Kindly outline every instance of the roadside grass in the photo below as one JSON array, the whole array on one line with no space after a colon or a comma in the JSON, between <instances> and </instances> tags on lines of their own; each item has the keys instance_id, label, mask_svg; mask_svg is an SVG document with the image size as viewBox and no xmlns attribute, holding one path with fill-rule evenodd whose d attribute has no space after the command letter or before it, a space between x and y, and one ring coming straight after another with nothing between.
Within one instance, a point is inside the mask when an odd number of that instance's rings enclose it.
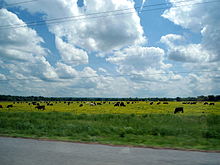
<instances>
[{"instance_id":1,"label":"roadside grass","mask_svg":"<svg viewBox=\"0 0 220 165\"><path fill-rule=\"evenodd\" d=\"M189 115L179 114L175 115L170 113L166 114L133 114L135 113L127 114L93 114L66 112L49 112L45 111L44 113L35 111L9 110L0 110L0 135L7 136L41 138L64 140L68 140L76 142L95 142L105 144L132 145L135 146L150 146L192 149L211 150L220 150L220 115L200 113L200 115Z\"/></svg>"}]
</instances>

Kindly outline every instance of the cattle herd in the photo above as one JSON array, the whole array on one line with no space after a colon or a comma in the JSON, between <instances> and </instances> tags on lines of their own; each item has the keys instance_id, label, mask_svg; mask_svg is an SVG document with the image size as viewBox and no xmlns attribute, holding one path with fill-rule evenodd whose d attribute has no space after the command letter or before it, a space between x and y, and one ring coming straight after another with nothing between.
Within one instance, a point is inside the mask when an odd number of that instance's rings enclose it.
<instances>
[{"instance_id":1,"label":"cattle herd","mask_svg":"<svg viewBox=\"0 0 220 165\"><path fill-rule=\"evenodd\" d=\"M9 109L13 108L15 104L19 104L26 103L30 106L32 106L33 105L35 109L41 110L45 110L46 108L46 106L53 106L55 104L59 103L63 103L69 106L74 103L76 103L80 106L78 107L83 107L85 105L96 106L100 106L104 104L113 104L115 108L116 107L126 107L126 104L134 104L138 102L133 101L129 101L125 102L121 101L115 102L85 102L79 101L75 102L71 101L63 101L65 102L57 101L52 103L50 102L39 102L33 101L35 102L13 102L13 104L9 104L4 107L8 109ZM146 102L147 104L152 105L169 104L168 102L155 102L151 101L153 102ZM174 110L174 114L179 113L179 112L184 113L184 108L182 107L176 107ZM213 102L199 102L202 103L204 105L215 105L215 103ZM197 104L197 102L193 101L195 102L182 102L182 104L188 104L190 105ZM2 109L4 108L3 105L0 104L0 109Z\"/></svg>"}]
</instances>

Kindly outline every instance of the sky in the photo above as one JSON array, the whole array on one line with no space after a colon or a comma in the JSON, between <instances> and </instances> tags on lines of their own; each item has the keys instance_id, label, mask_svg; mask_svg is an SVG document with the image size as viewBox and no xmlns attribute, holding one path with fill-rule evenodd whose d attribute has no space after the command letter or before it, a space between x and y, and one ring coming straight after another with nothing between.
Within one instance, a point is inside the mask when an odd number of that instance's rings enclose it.
<instances>
[{"instance_id":1,"label":"sky","mask_svg":"<svg viewBox=\"0 0 220 165\"><path fill-rule=\"evenodd\" d=\"M220 0L214 0L108 0L0 0L0 94L7 95L62 97L182 97L206 95L212 94L216 95L220 93Z\"/></svg>"}]
</instances>

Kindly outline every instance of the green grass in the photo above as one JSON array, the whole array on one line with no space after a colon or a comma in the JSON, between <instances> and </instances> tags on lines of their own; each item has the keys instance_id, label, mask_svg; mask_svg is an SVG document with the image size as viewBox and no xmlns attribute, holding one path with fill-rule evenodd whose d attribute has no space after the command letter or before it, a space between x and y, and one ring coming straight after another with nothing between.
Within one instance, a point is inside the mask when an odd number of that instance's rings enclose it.
<instances>
[{"instance_id":1,"label":"green grass","mask_svg":"<svg viewBox=\"0 0 220 165\"><path fill-rule=\"evenodd\" d=\"M178 115L170 114L143 114L139 115L135 114L81 114L69 112L44 112L18 111L12 110L8 111L2 110L0 113L0 135L5 136L30 137L37 138L42 138L88 142L96 142L104 144L118 144L123 145L146 146L171 147L174 148L199 149L206 150L220 150L220 115L212 114L189 115L177 114Z\"/></svg>"}]
</instances>

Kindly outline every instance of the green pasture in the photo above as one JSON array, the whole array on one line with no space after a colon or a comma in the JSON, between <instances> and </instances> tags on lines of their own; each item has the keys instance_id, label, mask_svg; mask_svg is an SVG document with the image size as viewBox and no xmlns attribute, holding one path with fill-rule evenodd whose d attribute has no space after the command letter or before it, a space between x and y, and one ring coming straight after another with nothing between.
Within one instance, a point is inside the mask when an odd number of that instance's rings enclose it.
<instances>
[{"instance_id":1,"label":"green pasture","mask_svg":"<svg viewBox=\"0 0 220 165\"><path fill-rule=\"evenodd\" d=\"M44 102L37 102L41 105L45 105L47 107L44 111L36 109L36 105L29 105L29 102L18 102L20 103L15 102L15 104L12 102L2 102L0 103L3 107L4 108L0 108L0 111L15 111L36 112L40 112L38 111L45 112L69 112L79 114L134 114L138 114L136 115L145 114L173 114L175 108L178 107L184 107L184 113L181 115L194 115L209 114L213 114L220 115L220 102L215 102L215 105L204 105L204 102L197 102L197 104L182 104L182 102L169 102L169 104L163 104L163 102L160 103L162 104L157 105L158 102L154 102L154 104L150 106L150 102L135 102L127 104L125 101L126 107L114 107L114 102L106 102L105 104L102 102L95 102L97 103L101 103L102 105L91 106L90 103L92 102L73 102L72 101L70 105L66 104L69 102L63 103L65 102L51 102L49 103L54 105L53 106L49 106ZM6 108L7 105L13 105L13 107L11 108ZM83 106L79 107L80 104L83 104Z\"/></svg>"}]
</instances>

